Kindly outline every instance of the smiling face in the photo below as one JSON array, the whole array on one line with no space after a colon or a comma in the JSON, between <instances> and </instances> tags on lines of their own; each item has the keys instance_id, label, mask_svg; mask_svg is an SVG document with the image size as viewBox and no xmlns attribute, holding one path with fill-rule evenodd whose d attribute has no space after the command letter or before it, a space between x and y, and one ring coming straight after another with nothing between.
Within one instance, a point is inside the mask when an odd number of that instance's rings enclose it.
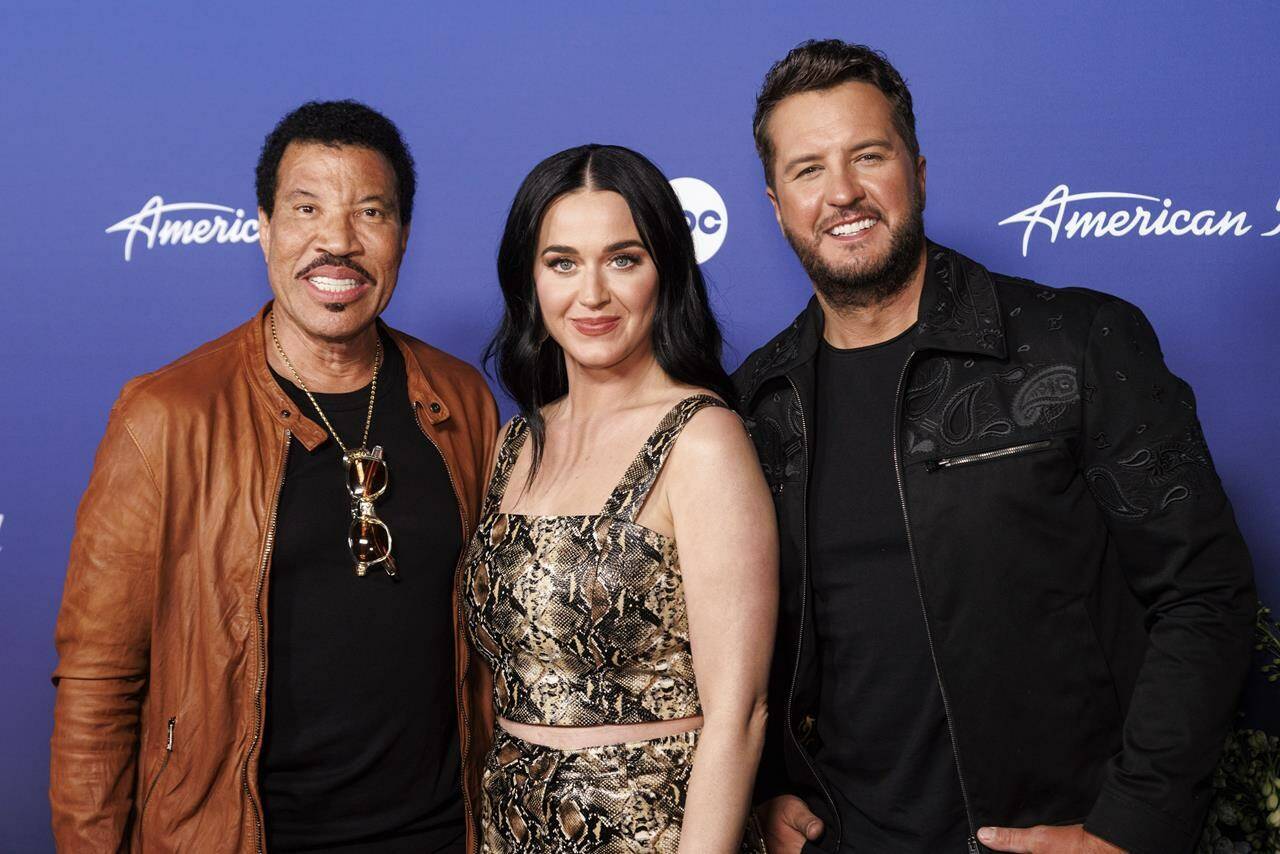
<instances>
[{"instance_id":1,"label":"smiling face","mask_svg":"<svg viewBox=\"0 0 1280 854\"><path fill-rule=\"evenodd\" d=\"M401 222L398 208L396 175L384 155L363 147L294 142L288 146L279 164L274 212L269 219L260 208L261 241L280 324L319 342L348 342L366 331L392 298L409 230Z\"/></svg>"},{"instance_id":2,"label":"smiling face","mask_svg":"<svg viewBox=\"0 0 1280 854\"><path fill-rule=\"evenodd\" d=\"M923 213L925 193L925 160L912 154L895 128L891 104L875 85L851 81L829 89L804 92L787 97L776 105L767 125L774 151L772 185L768 191L779 224L820 294L837 307L857 307L879 302L903 289L924 259Z\"/></svg>"},{"instance_id":3,"label":"smiling face","mask_svg":"<svg viewBox=\"0 0 1280 854\"><path fill-rule=\"evenodd\" d=\"M541 221L534 267L534 282L542 320L549 334L564 351L567 368L608 369L653 357L652 331L658 293L658 271L643 244L625 199L616 192L582 189L562 195L549 205Z\"/></svg>"}]
</instances>

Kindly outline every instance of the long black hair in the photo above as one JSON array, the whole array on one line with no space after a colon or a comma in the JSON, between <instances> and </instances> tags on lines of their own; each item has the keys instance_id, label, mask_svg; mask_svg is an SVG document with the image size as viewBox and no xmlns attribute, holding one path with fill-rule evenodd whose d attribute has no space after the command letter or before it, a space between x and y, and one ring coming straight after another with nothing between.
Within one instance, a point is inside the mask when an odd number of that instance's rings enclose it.
<instances>
[{"instance_id":1,"label":"long black hair","mask_svg":"<svg viewBox=\"0 0 1280 854\"><path fill-rule=\"evenodd\" d=\"M721 363L722 335L708 301L705 283L695 257L693 241L678 198L662 172L641 154L623 147L591 144L560 151L539 163L523 181L513 200L499 249L497 266L506 312L484 354L485 364L496 365L496 376L504 390L517 403L533 437L533 453L528 482L532 482L540 463L545 440L545 425L539 408L567 394L568 386L562 348L547 335L536 296L533 272L541 223L548 207L562 195L582 188L616 192L626 200L641 239L658 272L659 281L651 344L658 364L675 381L712 390L733 405L732 385Z\"/></svg>"}]
</instances>

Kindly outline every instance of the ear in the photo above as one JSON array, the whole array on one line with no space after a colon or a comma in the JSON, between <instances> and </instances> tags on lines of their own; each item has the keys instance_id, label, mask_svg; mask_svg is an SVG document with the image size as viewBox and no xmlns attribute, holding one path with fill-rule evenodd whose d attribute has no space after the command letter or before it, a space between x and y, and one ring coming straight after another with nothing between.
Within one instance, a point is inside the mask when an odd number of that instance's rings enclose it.
<instances>
[{"instance_id":1,"label":"ear","mask_svg":"<svg viewBox=\"0 0 1280 854\"><path fill-rule=\"evenodd\" d=\"M766 194L772 206L775 215L775 219L780 229L785 232L782 221L780 207L775 190L773 188L766 186Z\"/></svg>"},{"instance_id":2,"label":"ear","mask_svg":"<svg viewBox=\"0 0 1280 854\"><path fill-rule=\"evenodd\" d=\"M915 170L921 209L925 208L926 196L927 161L923 156L917 156Z\"/></svg>"},{"instance_id":3,"label":"ear","mask_svg":"<svg viewBox=\"0 0 1280 854\"><path fill-rule=\"evenodd\" d=\"M263 208L258 207L257 212L259 227L258 226L260 247L263 253L265 258L269 257L270 233L270 224L269 217Z\"/></svg>"},{"instance_id":4,"label":"ear","mask_svg":"<svg viewBox=\"0 0 1280 854\"><path fill-rule=\"evenodd\" d=\"M401 226L400 254L403 256L407 248L410 232L410 226L407 224Z\"/></svg>"}]
</instances>

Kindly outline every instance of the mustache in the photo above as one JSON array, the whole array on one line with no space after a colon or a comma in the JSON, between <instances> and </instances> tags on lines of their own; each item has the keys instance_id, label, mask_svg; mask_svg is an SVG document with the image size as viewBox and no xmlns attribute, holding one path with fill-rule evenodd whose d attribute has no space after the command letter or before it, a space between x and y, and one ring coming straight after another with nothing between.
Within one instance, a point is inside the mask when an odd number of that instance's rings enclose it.
<instances>
[{"instance_id":1,"label":"mustache","mask_svg":"<svg viewBox=\"0 0 1280 854\"><path fill-rule=\"evenodd\" d=\"M314 270L324 266L331 266L344 267L352 270L360 275L371 284L375 283L374 277L354 259L335 255L327 253L323 253L315 258L297 274L295 278L304 278Z\"/></svg>"}]
</instances>

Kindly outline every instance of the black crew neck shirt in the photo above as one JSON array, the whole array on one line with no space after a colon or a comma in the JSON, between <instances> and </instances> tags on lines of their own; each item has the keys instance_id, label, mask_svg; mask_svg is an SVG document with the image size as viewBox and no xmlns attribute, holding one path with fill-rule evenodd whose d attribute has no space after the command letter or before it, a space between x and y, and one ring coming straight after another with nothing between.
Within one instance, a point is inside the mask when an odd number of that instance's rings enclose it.
<instances>
[{"instance_id":1,"label":"black crew neck shirt","mask_svg":"<svg viewBox=\"0 0 1280 854\"><path fill-rule=\"evenodd\" d=\"M351 513L340 449L331 437L311 452L293 438L279 501L276 541L271 561L268 603L269 660L260 777L268 850L388 854L463 851L465 834L460 782L460 755L453 686L454 645L451 591L462 541L461 517L443 458L418 426L408 395L404 358L393 342L383 336L384 363L379 372L369 446L382 445L389 475L388 489L375 503L376 513L390 528L399 577L391 578L378 564L358 578L347 542ZM369 397L369 387L351 393L314 395L348 449L361 445ZM307 395L277 373L275 378L302 413L323 425Z\"/></svg>"},{"instance_id":2,"label":"black crew neck shirt","mask_svg":"<svg viewBox=\"0 0 1280 854\"><path fill-rule=\"evenodd\" d=\"M893 457L896 389L914 340L914 326L895 339L869 347L843 351L823 342L817 356L817 396L814 461L809 502L809 537L821 689L816 725L818 744L815 759L830 787L843 824L842 850L887 854L965 851L968 832L955 763L910 556ZM830 812L822 798L810 804L820 816Z\"/></svg>"}]
</instances>

